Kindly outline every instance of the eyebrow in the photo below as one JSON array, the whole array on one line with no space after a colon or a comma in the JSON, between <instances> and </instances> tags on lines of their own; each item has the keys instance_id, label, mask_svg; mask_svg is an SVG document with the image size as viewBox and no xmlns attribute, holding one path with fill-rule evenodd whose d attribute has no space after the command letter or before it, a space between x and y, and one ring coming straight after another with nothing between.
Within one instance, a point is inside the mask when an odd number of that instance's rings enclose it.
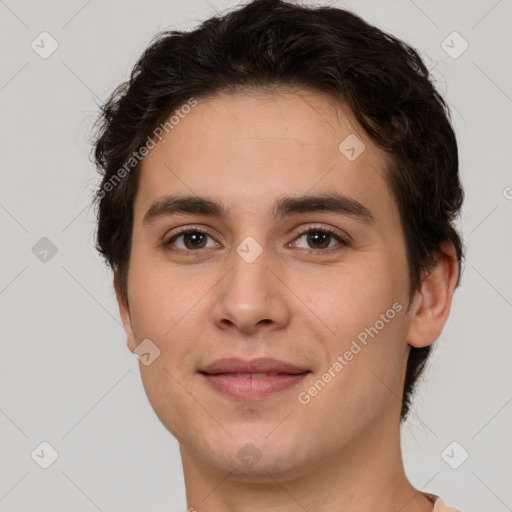
<instances>
[{"instance_id":1,"label":"eyebrow","mask_svg":"<svg viewBox=\"0 0 512 512\"><path fill-rule=\"evenodd\" d=\"M369 209L357 200L339 193L328 193L319 195L308 195L296 197L283 197L276 200L273 209L274 218L281 218L288 215L319 212L340 214L349 216L369 225L374 224L375 218ZM181 196L177 195L169 195L155 201L146 212L143 219L143 224L146 225L159 218L175 214L193 214L215 217L225 220L229 218L229 210L222 202L206 197L194 195Z\"/></svg>"}]
</instances>

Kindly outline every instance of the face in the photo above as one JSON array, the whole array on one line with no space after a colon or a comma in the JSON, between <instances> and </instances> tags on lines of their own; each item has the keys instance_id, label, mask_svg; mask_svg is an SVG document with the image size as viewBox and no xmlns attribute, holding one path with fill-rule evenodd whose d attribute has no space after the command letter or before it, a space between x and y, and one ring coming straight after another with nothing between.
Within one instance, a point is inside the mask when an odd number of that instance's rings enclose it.
<instances>
[{"instance_id":1,"label":"face","mask_svg":"<svg viewBox=\"0 0 512 512\"><path fill-rule=\"evenodd\" d=\"M288 478L354 450L385 429L398 429L401 393L408 351L407 339L412 324L407 313L408 279L405 246L398 209L384 178L384 155L357 124L348 108L321 94L302 91L214 96L202 99L157 144L143 160L136 198L128 284L129 310L120 302L121 313L128 335L128 348L133 351L144 340L159 356L149 365L139 364L147 397L164 426L178 439L184 459L198 466L255 479L268 472ZM173 203L167 199L193 196L204 201ZM268 366L252 361L259 358L276 359ZM215 363L224 358L237 358L237 363Z\"/></svg>"}]
</instances>

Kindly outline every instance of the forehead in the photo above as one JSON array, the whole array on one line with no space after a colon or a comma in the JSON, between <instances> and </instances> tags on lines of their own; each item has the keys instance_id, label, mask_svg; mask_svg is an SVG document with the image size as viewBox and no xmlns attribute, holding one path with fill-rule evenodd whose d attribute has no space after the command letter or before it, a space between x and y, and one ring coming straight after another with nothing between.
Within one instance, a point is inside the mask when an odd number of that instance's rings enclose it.
<instances>
[{"instance_id":1,"label":"forehead","mask_svg":"<svg viewBox=\"0 0 512 512\"><path fill-rule=\"evenodd\" d=\"M336 190L361 202L380 203L382 207L390 206L391 197L384 176L385 160L383 152L375 145L358 124L349 108L342 102L322 93L300 90L282 90L271 92L258 91L234 94L219 94L197 99L197 104L179 117L179 122L174 125L145 157L140 170L139 187L136 199L136 210L140 216L156 198L172 193L181 193L214 196L241 212L245 208L261 207L269 211L277 196L320 193Z\"/></svg>"}]
</instances>

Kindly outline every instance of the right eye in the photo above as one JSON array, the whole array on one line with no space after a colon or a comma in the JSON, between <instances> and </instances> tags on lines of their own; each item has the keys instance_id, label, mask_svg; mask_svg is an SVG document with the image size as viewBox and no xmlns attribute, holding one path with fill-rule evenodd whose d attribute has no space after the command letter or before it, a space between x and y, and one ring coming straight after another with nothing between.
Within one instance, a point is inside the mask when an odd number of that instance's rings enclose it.
<instances>
[{"instance_id":1,"label":"right eye","mask_svg":"<svg viewBox=\"0 0 512 512\"><path fill-rule=\"evenodd\" d=\"M185 228L180 228L180 230L165 241L162 244L166 250L175 251L192 252L199 251L205 248L217 247L219 245L214 242L214 246L206 247L205 243L208 237L213 238L208 232L200 229L187 227ZM172 247L178 239L182 239L182 246L177 248Z\"/></svg>"}]
</instances>

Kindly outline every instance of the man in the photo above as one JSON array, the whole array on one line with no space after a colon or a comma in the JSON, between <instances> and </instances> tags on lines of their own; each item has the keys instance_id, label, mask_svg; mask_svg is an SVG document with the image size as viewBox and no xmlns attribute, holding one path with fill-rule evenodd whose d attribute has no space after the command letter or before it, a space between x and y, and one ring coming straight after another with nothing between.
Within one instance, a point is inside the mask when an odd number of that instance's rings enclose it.
<instances>
[{"instance_id":1,"label":"man","mask_svg":"<svg viewBox=\"0 0 512 512\"><path fill-rule=\"evenodd\" d=\"M445 104L429 80L428 72L415 50L343 9L302 7L276 0L256 0L222 17L209 19L193 32L165 32L143 53L128 82L117 89L104 107L94 154L103 179L96 197L99 206L97 246L114 271L114 283L129 349L139 356L144 388L156 415L179 442L190 511L396 511L409 512L450 510L439 497L418 491L405 476L400 449L400 423L407 417L414 385L448 317L463 258L462 243L453 223L462 205L463 193L459 180L457 146Z\"/></svg>"}]
</instances>

